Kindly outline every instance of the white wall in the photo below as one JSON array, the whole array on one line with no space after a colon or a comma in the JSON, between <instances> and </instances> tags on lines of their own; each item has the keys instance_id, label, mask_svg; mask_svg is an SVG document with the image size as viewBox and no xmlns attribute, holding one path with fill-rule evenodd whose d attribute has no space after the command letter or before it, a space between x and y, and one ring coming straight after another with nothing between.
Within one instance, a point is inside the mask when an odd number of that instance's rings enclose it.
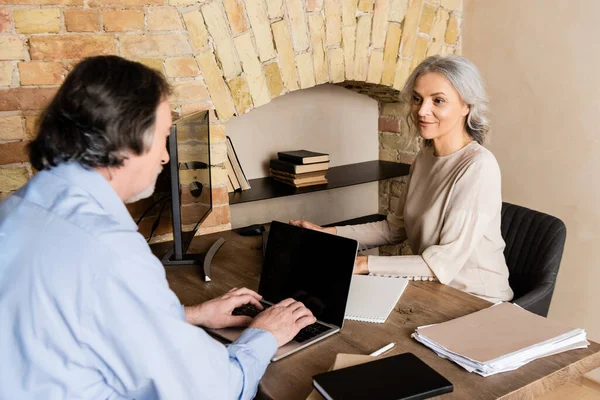
<instances>
[{"instance_id":1,"label":"white wall","mask_svg":"<svg viewBox=\"0 0 600 400\"><path fill-rule=\"evenodd\" d=\"M306 149L330 154L330 167L378 159L378 110L376 101L368 97L331 84L326 84L312 88L289 93L240 117L234 118L227 122L226 131L232 141L248 179L267 177L269 160L277 157L277 151ZM276 220L286 221L293 218L301 218L324 224L378 212L378 187L375 183L248 203L231 205L231 223L233 228Z\"/></svg>"},{"instance_id":2,"label":"white wall","mask_svg":"<svg viewBox=\"0 0 600 400\"><path fill-rule=\"evenodd\" d=\"M567 241L549 317L577 327L585 328L591 340L600 341L600 290L600 260L598 249L600 242L600 127L600 47L597 42L600 37L600 0L505 0L499 1L465 0L463 26L463 55L476 63L487 81L491 99L492 141L488 146L497 157L503 174L503 194L504 200L546 212L562 219L567 225ZM600 381L600 373L597 369L591 376Z\"/></svg>"}]
</instances>

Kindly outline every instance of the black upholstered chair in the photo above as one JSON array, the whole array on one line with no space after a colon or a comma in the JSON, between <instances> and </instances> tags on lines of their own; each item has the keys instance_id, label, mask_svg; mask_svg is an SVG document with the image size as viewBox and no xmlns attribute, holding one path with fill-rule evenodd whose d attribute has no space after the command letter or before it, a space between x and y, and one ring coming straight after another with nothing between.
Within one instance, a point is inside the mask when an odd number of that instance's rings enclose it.
<instances>
[{"instance_id":1,"label":"black upholstered chair","mask_svg":"<svg viewBox=\"0 0 600 400\"><path fill-rule=\"evenodd\" d=\"M502 203L501 231L506 244L504 252L510 275L509 282L514 294L513 302L530 311L542 316L547 316L563 252L566 236L566 226L560 219L550 215L513 204Z\"/></svg>"}]
</instances>

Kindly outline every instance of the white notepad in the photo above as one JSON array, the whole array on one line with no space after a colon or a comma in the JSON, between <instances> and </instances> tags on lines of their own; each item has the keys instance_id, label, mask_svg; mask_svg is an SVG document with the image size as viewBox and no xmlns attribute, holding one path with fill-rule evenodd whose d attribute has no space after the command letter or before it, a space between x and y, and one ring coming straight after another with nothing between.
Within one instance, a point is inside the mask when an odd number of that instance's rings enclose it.
<instances>
[{"instance_id":1,"label":"white notepad","mask_svg":"<svg viewBox=\"0 0 600 400\"><path fill-rule=\"evenodd\" d=\"M384 323L390 314L408 284L408 279L404 278L363 275L353 275L349 292L345 315L345 319L367 322L378 323Z\"/></svg>"}]
</instances>

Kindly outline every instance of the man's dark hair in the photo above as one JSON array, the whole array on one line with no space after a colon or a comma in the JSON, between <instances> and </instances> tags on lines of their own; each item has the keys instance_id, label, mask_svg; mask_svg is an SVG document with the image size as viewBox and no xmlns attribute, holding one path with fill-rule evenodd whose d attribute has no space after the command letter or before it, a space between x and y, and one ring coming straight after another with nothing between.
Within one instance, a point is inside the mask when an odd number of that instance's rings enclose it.
<instances>
[{"instance_id":1,"label":"man's dark hair","mask_svg":"<svg viewBox=\"0 0 600 400\"><path fill-rule=\"evenodd\" d=\"M76 161L89 168L121 166L129 153L140 155L147 151L152 144L157 107L171 92L170 86L162 74L139 63L127 60L117 56L97 56L84 59L70 73L41 117L37 137L28 147L31 165L38 170L49 169L63 162Z\"/></svg>"}]
</instances>

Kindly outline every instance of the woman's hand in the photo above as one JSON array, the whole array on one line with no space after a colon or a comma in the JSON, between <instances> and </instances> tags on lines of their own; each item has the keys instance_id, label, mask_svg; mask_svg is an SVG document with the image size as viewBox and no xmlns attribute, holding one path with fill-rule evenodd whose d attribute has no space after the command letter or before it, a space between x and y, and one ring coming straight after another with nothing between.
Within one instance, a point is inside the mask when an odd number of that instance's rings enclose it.
<instances>
[{"instance_id":1,"label":"woman's hand","mask_svg":"<svg viewBox=\"0 0 600 400\"><path fill-rule=\"evenodd\" d=\"M369 273L368 266L368 257L366 256L357 256L355 262L354 267L353 274L358 274L365 275Z\"/></svg>"},{"instance_id":2,"label":"woman's hand","mask_svg":"<svg viewBox=\"0 0 600 400\"><path fill-rule=\"evenodd\" d=\"M292 225L314 230L332 234L337 234L337 229L334 227L322 227L311 222L304 220L290 220L288 223Z\"/></svg>"}]
</instances>

